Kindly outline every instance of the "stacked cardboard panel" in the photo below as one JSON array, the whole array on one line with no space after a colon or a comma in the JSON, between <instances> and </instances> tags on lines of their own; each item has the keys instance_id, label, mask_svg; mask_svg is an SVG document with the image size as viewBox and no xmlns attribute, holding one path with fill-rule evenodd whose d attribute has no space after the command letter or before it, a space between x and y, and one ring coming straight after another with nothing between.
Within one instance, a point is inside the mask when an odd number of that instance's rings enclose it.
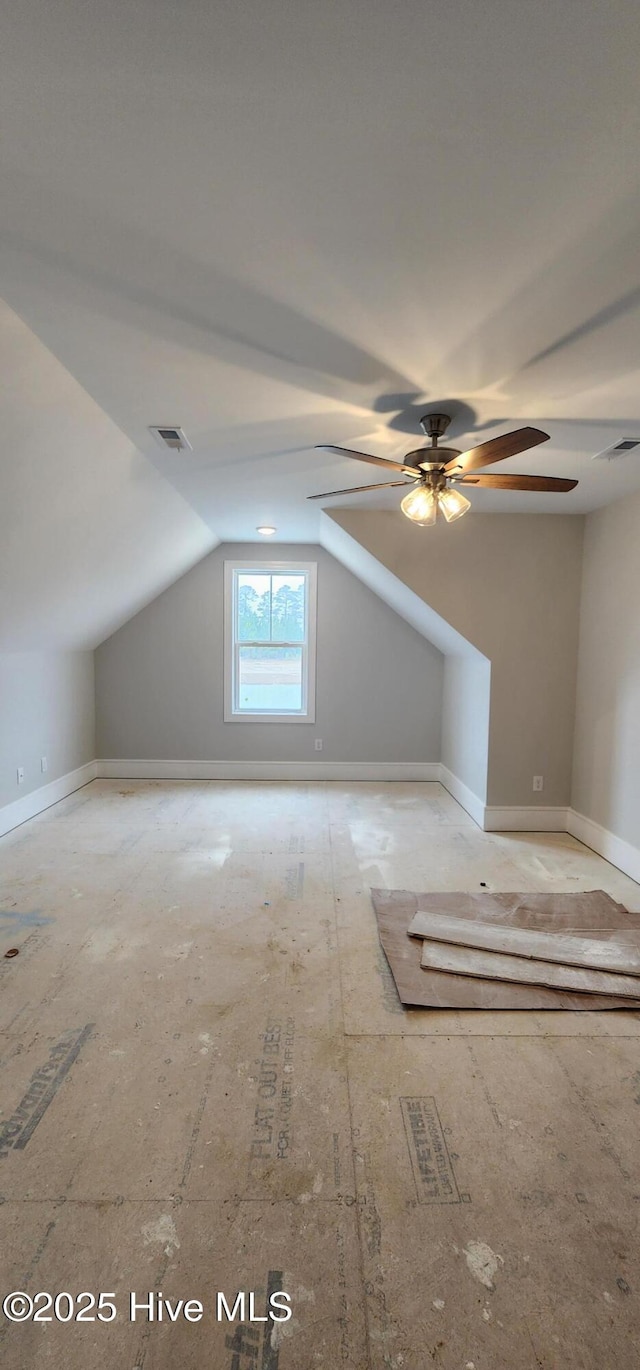
<instances>
[{"instance_id":1,"label":"stacked cardboard panel","mask_svg":"<svg viewBox=\"0 0 640 1370\"><path fill-rule=\"evenodd\" d=\"M601 891L567 894L421 893L393 890L372 890L381 941L403 1005L439 1008L584 1009L640 1008L640 919Z\"/></svg>"}]
</instances>

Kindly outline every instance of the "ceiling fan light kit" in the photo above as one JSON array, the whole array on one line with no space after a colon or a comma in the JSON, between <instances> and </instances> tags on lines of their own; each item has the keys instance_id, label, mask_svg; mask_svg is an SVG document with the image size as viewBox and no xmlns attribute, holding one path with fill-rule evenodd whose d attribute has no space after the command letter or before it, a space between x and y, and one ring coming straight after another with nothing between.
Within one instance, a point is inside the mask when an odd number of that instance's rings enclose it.
<instances>
[{"instance_id":1,"label":"ceiling fan light kit","mask_svg":"<svg viewBox=\"0 0 640 1370\"><path fill-rule=\"evenodd\" d=\"M400 506L404 514L412 521L422 526L430 526L436 522L438 505L435 493L432 489L419 485L411 490L402 500Z\"/></svg>"},{"instance_id":2,"label":"ceiling fan light kit","mask_svg":"<svg viewBox=\"0 0 640 1370\"><path fill-rule=\"evenodd\" d=\"M452 522L464 515L471 507L470 501L458 491L449 487L442 491L439 491L437 495L438 504L447 522Z\"/></svg>"},{"instance_id":3,"label":"ceiling fan light kit","mask_svg":"<svg viewBox=\"0 0 640 1370\"><path fill-rule=\"evenodd\" d=\"M458 491L449 488L435 489L428 485L418 484L401 501L401 510L411 521L423 526L432 526L436 521L439 511L448 522L452 522L466 513L471 506L469 500Z\"/></svg>"},{"instance_id":4,"label":"ceiling fan light kit","mask_svg":"<svg viewBox=\"0 0 640 1370\"><path fill-rule=\"evenodd\" d=\"M309 499L320 499L338 495L367 491L378 488L407 487L407 477L413 486L401 501L400 508L405 516L420 526L433 526L440 511L448 523L463 516L471 506L470 501L453 484L526 491L565 492L575 488L578 481L554 477L518 475L471 474L497 462L518 454L548 440L549 435L534 427L526 427L487 441L465 452L438 446L439 439L446 432L451 420L447 414L435 413L421 417L421 426L431 440L431 446L412 450L402 462L334 446L321 446L319 450L351 458L391 470L401 475L402 479L308 496Z\"/></svg>"}]
</instances>

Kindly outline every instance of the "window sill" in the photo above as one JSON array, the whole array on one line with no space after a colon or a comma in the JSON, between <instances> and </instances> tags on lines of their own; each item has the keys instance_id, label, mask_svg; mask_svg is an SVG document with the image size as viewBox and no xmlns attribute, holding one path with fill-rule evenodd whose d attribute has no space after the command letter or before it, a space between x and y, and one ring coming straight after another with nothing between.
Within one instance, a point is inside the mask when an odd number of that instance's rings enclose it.
<instances>
[{"instance_id":1,"label":"window sill","mask_svg":"<svg viewBox=\"0 0 640 1370\"><path fill-rule=\"evenodd\" d=\"M224 723L274 723L315 724L315 714L263 713L224 713Z\"/></svg>"}]
</instances>

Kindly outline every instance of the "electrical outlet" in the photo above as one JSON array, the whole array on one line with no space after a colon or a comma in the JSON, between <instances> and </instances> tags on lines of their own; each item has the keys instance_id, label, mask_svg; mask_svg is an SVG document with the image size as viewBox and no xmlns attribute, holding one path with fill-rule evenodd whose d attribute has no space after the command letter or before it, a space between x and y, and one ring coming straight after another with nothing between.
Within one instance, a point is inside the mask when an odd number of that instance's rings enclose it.
<instances>
[{"instance_id":1,"label":"electrical outlet","mask_svg":"<svg viewBox=\"0 0 640 1370\"><path fill-rule=\"evenodd\" d=\"M17 770L17 784L20 785L24 782L24 768L20 766Z\"/></svg>"},{"instance_id":2,"label":"electrical outlet","mask_svg":"<svg viewBox=\"0 0 640 1370\"><path fill-rule=\"evenodd\" d=\"M533 792L541 792L543 789L543 776L533 776Z\"/></svg>"},{"instance_id":3,"label":"electrical outlet","mask_svg":"<svg viewBox=\"0 0 640 1370\"><path fill-rule=\"evenodd\" d=\"M48 768L48 764L47 757L44 755L41 759L41 771L43 774L47 772Z\"/></svg>"},{"instance_id":4,"label":"electrical outlet","mask_svg":"<svg viewBox=\"0 0 640 1370\"><path fill-rule=\"evenodd\" d=\"M323 741L319 738L315 738L315 751L322 751L323 747Z\"/></svg>"}]
</instances>

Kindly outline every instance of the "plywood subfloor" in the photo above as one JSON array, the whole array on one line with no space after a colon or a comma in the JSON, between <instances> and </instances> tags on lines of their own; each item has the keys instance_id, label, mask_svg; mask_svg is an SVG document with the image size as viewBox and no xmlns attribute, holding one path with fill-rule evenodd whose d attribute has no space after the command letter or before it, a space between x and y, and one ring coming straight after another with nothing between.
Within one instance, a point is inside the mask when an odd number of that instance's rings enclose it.
<instances>
[{"instance_id":1,"label":"plywood subfloor","mask_svg":"<svg viewBox=\"0 0 640 1370\"><path fill-rule=\"evenodd\" d=\"M119 1313L114 1323L11 1325L0 1319L0 1358L5 1369L95 1370L111 1365L139 1370L374 1370L539 1370L601 1370L638 1365L637 1211L640 1200L637 1135L640 1102L639 1013L403 1012L378 942L369 888L565 891L598 888L640 911L640 888L565 835L482 834L439 785L290 785L97 782L0 841L1 947L20 946L14 961L0 960L0 1255L2 1291L113 1291ZM258 1314L275 1279L292 1296L293 1318L267 1337L262 1323L229 1326L216 1322L215 1292L253 1291ZM153 1289L171 1300L200 1299L206 1312L198 1323L129 1321L129 1292L145 1300Z\"/></svg>"}]
</instances>

